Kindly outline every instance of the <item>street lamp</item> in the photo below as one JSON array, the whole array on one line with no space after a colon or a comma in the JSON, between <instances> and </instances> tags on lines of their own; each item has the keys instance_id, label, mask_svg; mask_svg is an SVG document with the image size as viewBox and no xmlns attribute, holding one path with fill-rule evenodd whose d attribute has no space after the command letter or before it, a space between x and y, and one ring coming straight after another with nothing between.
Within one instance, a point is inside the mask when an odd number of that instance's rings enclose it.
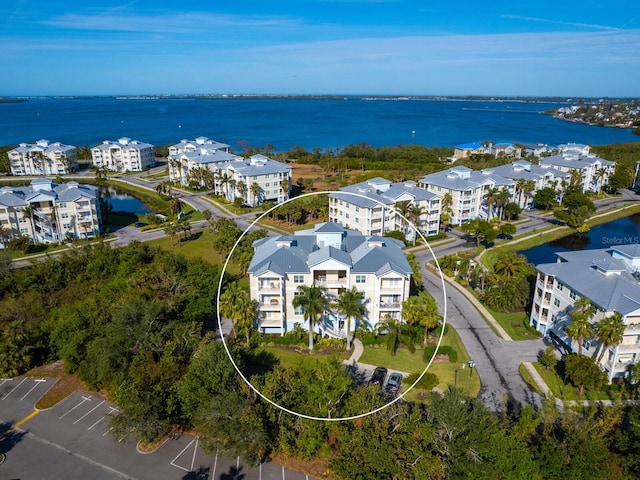
<instances>
[{"instance_id":1,"label":"street lamp","mask_svg":"<svg viewBox=\"0 0 640 480\"><path fill-rule=\"evenodd\" d=\"M470 373L470 377L472 377L473 369L476 366L475 361L471 360L469 362Z\"/></svg>"}]
</instances>

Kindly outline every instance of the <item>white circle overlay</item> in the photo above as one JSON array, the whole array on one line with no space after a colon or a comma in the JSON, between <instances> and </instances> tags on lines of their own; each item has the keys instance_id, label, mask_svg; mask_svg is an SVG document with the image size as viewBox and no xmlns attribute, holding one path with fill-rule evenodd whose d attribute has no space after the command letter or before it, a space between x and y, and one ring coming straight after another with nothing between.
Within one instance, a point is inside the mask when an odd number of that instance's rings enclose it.
<instances>
[{"instance_id":1,"label":"white circle overlay","mask_svg":"<svg viewBox=\"0 0 640 480\"><path fill-rule=\"evenodd\" d=\"M247 227L231 249L223 266L217 291L216 312L219 330L222 333L222 324L220 314L220 298L225 273L230 259L233 253L246 234L259 222L273 211L282 205L306 197L327 194L333 194L350 195L363 198L374 202L382 206L386 210L393 210L395 214L400 216L414 231L414 233L420 236L429 250L434 260L439 273L443 291L443 318L441 332L433 355L425 368L415 382L403 392L387 403L370 411L356 415L344 417L320 417L297 412L280 405L263 394L249 381L235 362L229 350L226 340L221 333L220 337L228 357L236 371L246 384L260 397L275 407L290 414L309 420L337 422L363 418L381 411L399 401L420 382L432 364L441 344L445 332L447 311L446 283L438 261L431 247L424 236L414 224L403 215L395 209L391 209L380 201L358 193L342 191L317 191L290 198L277 204L258 217Z\"/></svg>"}]
</instances>

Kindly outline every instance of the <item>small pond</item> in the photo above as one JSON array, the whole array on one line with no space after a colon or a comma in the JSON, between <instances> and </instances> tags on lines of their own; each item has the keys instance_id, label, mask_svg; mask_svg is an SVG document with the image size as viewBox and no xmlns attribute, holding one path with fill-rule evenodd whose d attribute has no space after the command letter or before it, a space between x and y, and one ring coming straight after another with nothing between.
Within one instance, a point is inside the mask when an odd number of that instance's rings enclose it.
<instances>
[{"instance_id":1,"label":"small pond","mask_svg":"<svg viewBox=\"0 0 640 480\"><path fill-rule=\"evenodd\" d=\"M141 215L153 212L147 205L137 198L129 194L123 192L109 185L99 186L99 196L111 204L113 208L113 212L122 212Z\"/></svg>"},{"instance_id":2,"label":"small pond","mask_svg":"<svg viewBox=\"0 0 640 480\"><path fill-rule=\"evenodd\" d=\"M526 256L531 263L535 264L556 262L557 258L555 252L605 248L617 245L632 244L640 243L640 214L635 214L629 217L623 218L593 227L586 235L574 234L519 252Z\"/></svg>"}]
</instances>

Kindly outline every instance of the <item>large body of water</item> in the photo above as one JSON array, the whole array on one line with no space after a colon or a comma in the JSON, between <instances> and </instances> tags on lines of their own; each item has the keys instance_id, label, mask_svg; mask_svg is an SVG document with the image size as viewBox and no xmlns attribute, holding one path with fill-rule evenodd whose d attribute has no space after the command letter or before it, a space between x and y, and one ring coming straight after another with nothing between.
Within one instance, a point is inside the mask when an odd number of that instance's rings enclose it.
<instances>
[{"instance_id":1,"label":"large body of water","mask_svg":"<svg viewBox=\"0 0 640 480\"><path fill-rule=\"evenodd\" d=\"M556 252L571 251L577 250L606 248L618 245L640 243L640 214L636 214L629 217L623 218L593 227L586 235L573 234L521 252L531 263L535 264L557 262Z\"/></svg>"},{"instance_id":2,"label":"large body of water","mask_svg":"<svg viewBox=\"0 0 640 480\"><path fill-rule=\"evenodd\" d=\"M83 99L38 98L19 103L0 103L0 145L12 145L44 139L79 146L92 146L105 140L114 140L124 136L158 145L177 143L181 139L205 136L230 145L237 152L246 141L250 146L274 145L276 151L283 151L298 145L307 149L320 148L336 148L364 142L377 147L404 144L451 147L463 143L475 141L560 144L570 142L596 145L640 141L639 137L627 129L606 128L566 122L541 113L562 105L550 103L470 100L368 100L363 98L325 99L248 98L199 100L182 98L138 99L116 99L109 96Z\"/></svg>"}]
</instances>

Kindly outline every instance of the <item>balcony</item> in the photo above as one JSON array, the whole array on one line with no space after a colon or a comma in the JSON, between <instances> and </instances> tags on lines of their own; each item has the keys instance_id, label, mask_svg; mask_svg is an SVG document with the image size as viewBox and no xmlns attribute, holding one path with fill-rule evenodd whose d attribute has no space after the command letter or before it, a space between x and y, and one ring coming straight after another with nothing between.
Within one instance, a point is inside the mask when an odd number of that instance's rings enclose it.
<instances>
[{"instance_id":1,"label":"balcony","mask_svg":"<svg viewBox=\"0 0 640 480\"><path fill-rule=\"evenodd\" d=\"M260 282L259 285L259 290L264 291L280 291L281 287L280 288L280 283L279 281L277 282Z\"/></svg>"},{"instance_id":2,"label":"balcony","mask_svg":"<svg viewBox=\"0 0 640 480\"><path fill-rule=\"evenodd\" d=\"M379 307L382 310L399 310L401 307L401 303L399 302L380 302Z\"/></svg>"}]
</instances>

